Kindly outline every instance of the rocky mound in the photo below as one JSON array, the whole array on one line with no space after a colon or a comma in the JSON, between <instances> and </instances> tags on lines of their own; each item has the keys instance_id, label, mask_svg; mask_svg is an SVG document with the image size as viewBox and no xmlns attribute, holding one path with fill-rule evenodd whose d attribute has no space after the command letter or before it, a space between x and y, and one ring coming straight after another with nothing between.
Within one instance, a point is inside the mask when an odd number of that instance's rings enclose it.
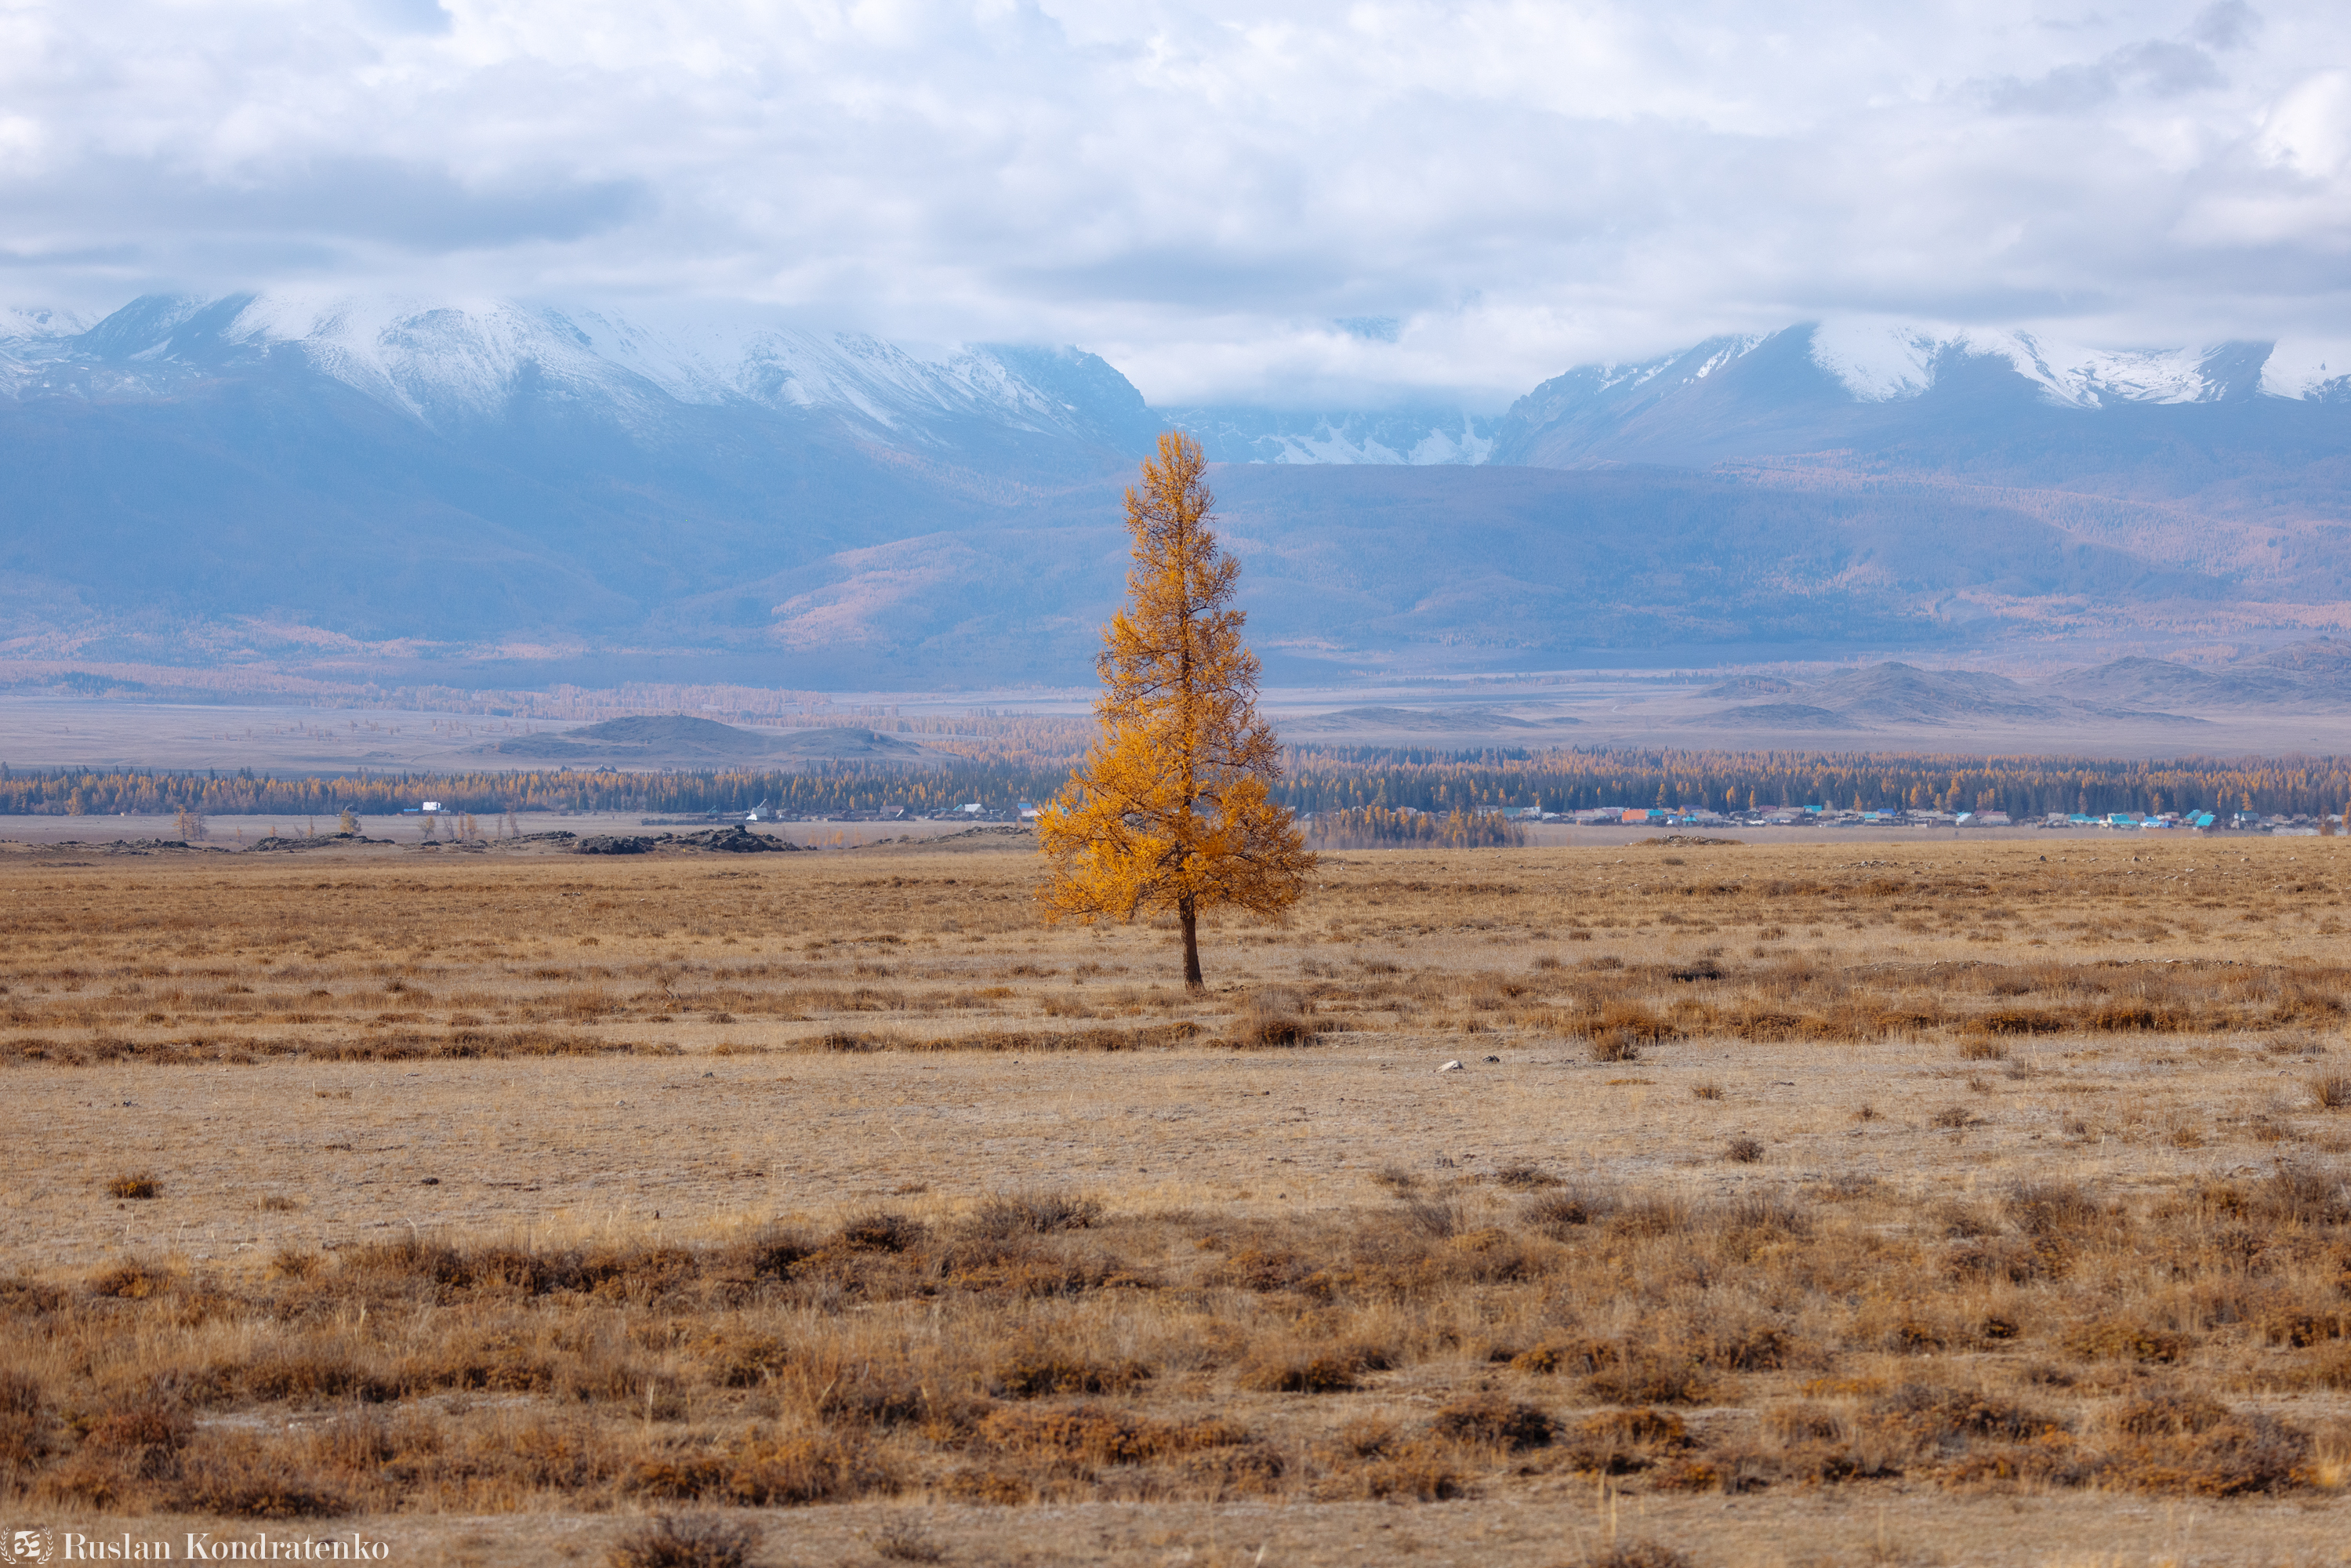
<instances>
[{"instance_id":1,"label":"rocky mound","mask_svg":"<svg viewBox=\"0 0 2351 1568\"><path fill-rule=\"evenodd\" d=\"M338 833L319 835L274 835L261 839L248 847L252 852L294 852L393 843L394 840L368 838L359 833Z\"/></svg>"},{"instance_id":2,"label":"rocky mound","mask_svg":"<svg viewBox=\"0 0 2351 1568\"><path fill-rule=\"evenodd\" d=\"M580 840L574 847L574 852L583 854L635 854L650 852L657 841L652 836L632 835L592 835Z\"/></svg>"},{"instance_id":3,"label":"rocky mound","mask_svg":"<svg viewBox=\"0 0 2351 1568\"><path fill-rule=\"evenodd\" d=\"M587 854L641 854L664 850L733 852L788 852L799 851L802 847L778 836L758 833L738 824L698 832L644 835L597 835L580 839L573 852Z\"/></svg>"}]
</instances>

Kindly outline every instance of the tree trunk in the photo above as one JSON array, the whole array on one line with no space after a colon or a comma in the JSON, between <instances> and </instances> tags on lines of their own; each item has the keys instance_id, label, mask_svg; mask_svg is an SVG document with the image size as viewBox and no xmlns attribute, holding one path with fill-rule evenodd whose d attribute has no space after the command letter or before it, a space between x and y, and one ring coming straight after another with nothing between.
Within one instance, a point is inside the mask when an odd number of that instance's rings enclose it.
<instances>
[{"instance_id":1,"label":"tree trunk","mask_svg":"<svg viewBox=\"0 0 2351 1568\"><path fill-rule=\"evenodd\" d=\"M1197 992L1205 989L1198 953L1196 932L1196 909L1193 895L1186 894L1179 901L1179 912L1184 945L1185 981L1187 990Z\"/></svg>"}]
</instances>

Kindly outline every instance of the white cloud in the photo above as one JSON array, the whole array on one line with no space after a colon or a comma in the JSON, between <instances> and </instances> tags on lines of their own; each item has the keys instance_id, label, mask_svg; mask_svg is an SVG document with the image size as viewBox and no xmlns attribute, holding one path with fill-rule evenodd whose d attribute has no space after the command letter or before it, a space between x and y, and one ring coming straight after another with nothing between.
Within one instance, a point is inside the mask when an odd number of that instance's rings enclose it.
<instances>
[{"instance_id":1,"label":"white cloud","mask_svg":"<svg viewBox=\"0 0 2351 1568\"><path fill-rule=\"evenodd\" d=\"M2351 99L2327 62L2351 57L2351 20L2334 5L2137 4L2070 11L2039 0L1918 5L1363 0L1357 5L987 0L0 0L0 301L102 308L141 287L315 287L768 302L813 320L920 338L1076 340L1125 368L1155 400L1364 398L1414 386L1499 397L1583 358L1636 356L1706 335L1848 312L2049 331L2080 341L2178 342L2227 336L2351 337L2343 274Z\"/></svg>"},{"instance_id":2,"label":"white cloud","mask_svg":"<svg viewBox=\"0 0 2351 1568\"><path fill-rule=\"evenodd\" d=\"M2300 83L2280 98L2264 119L2259 147L2274 162L2312 178L2325 179L2341 174L2351 159L2351 74L2340 69L2320 72Z\"/></svg>"}]
</instances>

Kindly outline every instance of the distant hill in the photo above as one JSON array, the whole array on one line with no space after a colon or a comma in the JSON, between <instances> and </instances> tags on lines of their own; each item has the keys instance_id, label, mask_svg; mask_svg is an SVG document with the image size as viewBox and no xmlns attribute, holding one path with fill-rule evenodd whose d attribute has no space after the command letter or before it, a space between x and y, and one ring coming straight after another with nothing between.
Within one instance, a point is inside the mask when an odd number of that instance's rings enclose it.
<instances>
[{"instance_id":1,"label":"distant hill","mask_svg":"<svg viewBox=\"0 0 2351 1568\"><path fill-rule=\"evenodd\" d=\"M1483 707L1430 710L1386 706L1361 706L1284 720L1280 728L1284 736L1319 737L1354 734L1426 733L1434 735L1491 731L1497 729L1539 731L1551 726L1572 727L1581 722L1568 716L1532 721Z\"/></svg>"},{"instance_id":2,"label":"distant hill","mask_svg":"<svg viewBox=\"0 0 2351 1568\"><path fill-rule=\"evenodd\" d=\"M2056 676L2053 684L2067 692L2118 703L2214 706L2267 706L2305 711L2351 708L2351 643L2325 638L2295 643L2211 668L2131 656Z\"/></svg>"},{"instance_id":3,"label":"distant hill","mask_svg":"<svg viewBox=\"0 0 2351 1568\"><path fill-rule=\"evenodd\" d=\"M1802 703L1772 703L1740 706L1719 710L1705 716L1711 723L1731 727L1750 727L1805 732L1842 730L1856 727L1849 716L1833 709Z\"/></svg>"},{"instance_id":4,"label":"distant hill","mask_svg":"<svg viewBox=\"0 0 2351 1568\"><path fill-rule=\"evenodd\" d=\"M1929 727L2039 729L2061 736L2069 724L2093 729L2112 720L2179 728L2183 742L2215 718L2262 710L2314 716L2351 711L2351 643L2321 638L2215 666L2196 666L2134 655L2025 682L1978 670L1926 670L1898 662L1884 662L1847 670L1811 683L1737 680L1698 694L1700 698L1745 694L1744 688L1771 685L1789 694L1784 700L1728 706L1701 716L1710 724L1794 731L1847 728Z\"/></svg>"},{"instance_id":5,"label":"distant hill","mask_svg":"<svg viewBox=\"0 0 2351 1568\"><path fill-rule=\"evenodd\" d=\"M643 761L681 765L837 760L935 762L938 756L919 745L862 728L818 727L778 735L756 732L695 716L672 715L622 717L553 734L538 734L501 740L475 748L479 753L514 761L540 760L561 764Z\"/></svg>"},{"instance_id":6,"label":"distant hill","mask_svg":"<svg viewBox=\"0 0 2351 1568\"><path fill-rule=\"evenodd\" d=\"M1886 663L1832 676L1810 688L1813 695L1824 705L1850 716L1901 722L1943 722L1956 716L2039 717L2049 712L2047 702L2034 700L2021 684L1992 674L1971 671L1926 671L1900 663Z\"/></svg>"},{"instance_id":7,"label":"distant hill","mask_svg":"<svg viewBox=\"0 0 2351 1568\"><path fill-rule=\"evenodd\" d=\"M2087 699L2132 706L2208 706L2222 704L2269 704L2334 695L2317 685L2264 673L2214 672L2169 662L2134 656L2069 674L2063 681L2064 688Z\"/></svg>"}]
</instances>

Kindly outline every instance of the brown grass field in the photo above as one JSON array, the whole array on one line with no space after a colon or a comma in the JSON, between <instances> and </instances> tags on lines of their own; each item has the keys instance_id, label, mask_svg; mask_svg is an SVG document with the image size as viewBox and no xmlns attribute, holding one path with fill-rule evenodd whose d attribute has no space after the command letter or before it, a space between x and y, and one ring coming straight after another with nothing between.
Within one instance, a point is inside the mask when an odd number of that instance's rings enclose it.
<instances>
[{"instance_id":1,"label":"brown grass field","mask_svg":"<svg viewBox=\"0 0 2351 1568\"><path fill-rule=\"evenodd\" d=\"M1843 1564L2351 1562L2351 968L2341 955L2351 842L2116 840L1339 853L1286 925L1210 925L1207 996L1184 994L1168 931L1040 926L1030 853L902 847L790 856L435 856L413 851L171 858L0 850L0 1525L163 1539L370 1532L401 1563Z\"/></svg>"}]
</instances>

